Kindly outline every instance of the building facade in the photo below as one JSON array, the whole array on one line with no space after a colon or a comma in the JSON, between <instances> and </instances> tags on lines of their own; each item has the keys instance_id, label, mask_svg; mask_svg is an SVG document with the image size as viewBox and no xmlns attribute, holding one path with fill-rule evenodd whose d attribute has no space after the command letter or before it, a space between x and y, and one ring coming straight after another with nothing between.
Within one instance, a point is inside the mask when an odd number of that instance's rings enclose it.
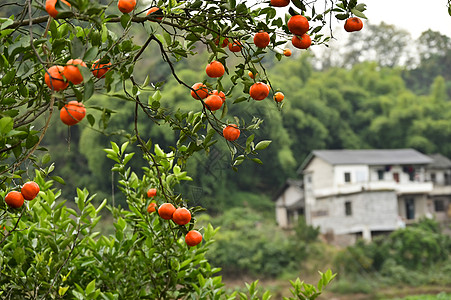
<instances>
[{"instance_id":1,"label":"building facade","mask_svg":"<svg viewBox=\"0 0 451 300\"><path fill-rule=\"evenodd\" d=\"M440 155L427 156L413 149L391 149L387 150L317 150L312 152L302 164L299 171L303 179L299 181L288 181L274 199L276 203L276 216L279 227L290 228L296 222L300 215L304 216L307 224L320 228L322 233L333 237L339 243L350 244L358 238L370 240L374 235L386 233L415 222L424 217L435 217L442 222L448 222L451 212L451 161Z\"/></svg>"}]
</instances>

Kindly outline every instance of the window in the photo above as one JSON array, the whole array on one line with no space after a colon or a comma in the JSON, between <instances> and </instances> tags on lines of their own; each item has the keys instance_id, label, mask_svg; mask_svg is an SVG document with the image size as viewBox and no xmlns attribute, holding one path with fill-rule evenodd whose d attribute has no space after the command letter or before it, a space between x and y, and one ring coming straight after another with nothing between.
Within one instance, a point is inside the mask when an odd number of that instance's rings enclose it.
<instances>
[{"instance_id":1,"label":"window","mask_svg":"<svg viewBox=\"0 0 451 300\"><path fill-rule=\"evenodd\" d=\"M385 170L377 170L378 178L378 180L383 180L384 178L384 176Z\"/></svg>"},{"instance_id":2,"label":"window","mask_svg":"<svg viewBox=\"0 0 451 300\"><path fill-rule=\"evenodd\" d=\"M394 174L393 172L393 178L395 182L399 183L399 173L395 172Z\"/></svg>"},{"instance_id":3,"label":"window","mask_svg":"<svg viewBox=\"0 0 451 300\"><path fill-rule=\"evenodd\" d=\"M351 174L349 172L345 172L344 174L344 178L345 182L351 182Z\"/></svg>"},{"instance_id":4,"label":"window","mask_svg":"<svg viewBox=\"0 0 451 300\"><path fill-rule=\"evenodd\" d=\"M445 210L445 204L443 200L441 199L436 199L438 200L434 200L434 210L437 212L444 212Z\"/></svg>"},{"instance_id":5,"label":"window","mask_svg":"<svg viewBox=\"0 0 451 300\"><path fill-rule=\"evenodd\" d=\"M345 215L347 216L351 216L352 214L352 203L350 201L346 201L345 204Z\"/></svg>"},{"instance_id":6,"label":"window","mask_svg":"<svg viewBox=\"0 0 451 300\"><path fill-rule=\"evenodd\" d=\"M436 174L435 173L431 173L430 176L431 181L434 183L436 183Z\"/></svg>"},{"instance_id":7,"label":"window","mask_svg":"<svg viewBox=\"0 0 451 300\"><path fill-rule=\"evenodd\" d=\"M414 198L408 198L405 200L406 218L410 220L415 219L415 202Z\"/></svg>"}]
</instances>

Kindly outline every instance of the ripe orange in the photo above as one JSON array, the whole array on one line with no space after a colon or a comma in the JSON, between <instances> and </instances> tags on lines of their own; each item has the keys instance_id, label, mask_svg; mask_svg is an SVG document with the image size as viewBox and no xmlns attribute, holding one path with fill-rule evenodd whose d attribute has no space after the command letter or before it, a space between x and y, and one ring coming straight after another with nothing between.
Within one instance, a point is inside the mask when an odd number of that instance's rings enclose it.
<instances>
[{"instance_id":1,"label":"ripe orange","mask_svg":"<svg viewBox=\"0 0 451 300\"><path fill-rule=\"evenodd\" d=\"M161 205L158 210L158 213L160 217L166 220L170 220L172 217L172 216L176 209L175 208L173 204L169 203L165 203Z\"/></svg>"},{"instance_id":2,"label":"ripe orange","mask_svg":"<svg viewBox=\"0 0 451 300\"><path fill-rule=\"evenodd\" d=\"M185 225L189 223L191 219L191 214L189 210L185 208L177 208L173 214L172 219L176 224L181 225Z\"/></svg>"},{"instance_id":3,"label":"ripe orange","mask_svg":"<svg viewBox=\"0 0 451 300\"><path fill-rule=\"evenodd\" d=\"M226 140L230 141L234 141L238 139L240 135L240 131L237 126L236 124L228 124L223 130L223 135Z\"/></svg>"},{"instance_id":4,"label":"ripe orange","mask_svg":"<svg viewBox=\"0 0 451 300\"><path fill-rule=\"evenodd\" d=\"M202 236L199 232L195 230L190 230L185 237L185 241L187 245L191 247L194 246L198 245L202 240Z\"/></svg>"},{"instance_id":5,"label":"ripe orange","mask_svg":"<svg viewBox=\"0 0 451 300\"><path fill-rule=\"evenodd\" d=\"M300 37L296 36L293 36L292 41L293 46L300 49L306 49L310 47L311 45L311 39L309 35L308 34L304 34Z\"/></svg>"},{"instance_id":6,"label":"ripe orange","mask_svg":"<svg viewBox=\"0 0 451 300\"><path fill-rule=\"evenodd\" d=\"M227 47L229 44L229 42L227 38L224 38L224 39L221 45L222 48ZM219 35L215 40L215 42L214 40L215 45L219 46L220 39Z\"/></svg>"},{"instance_id":7,"label":"ripe orange","mask_svg":"<svg viewBox=\"0 0 451 300\"><path fill-rule=\"evenodd\" d=\"M57 2L57 0L47 0L45 6L45 8L48 14L54 18L58 15L58 11L56 10L55 6ZM62 2L68 6L71 6L70 3L65 0L61 0Z\"/></svg>"},{"instance_id":8,"label":"ripe orange","mask_svg":"<svg viewBox=\"0 0 451 300\"><path fill-rule=\"evenodd\" d=\"M13 208L18 208L22 206L24 202L24 198L22 194L20 192L16 191L11 191L6 195L4 199L7 205Z\"/></svg>"},{"instance_id":9,"label":"ripe orange","mask_svg":"<svg viewBox=\"0 0 451 300\"><path fill-rule=\"evenodd\" d=\"M218 93L218 90L213 90L210 95L215 95L219 96L222 100L223 104L225 102L226 98L225 94L223 93L225 92L219 91Z\"/></svg>"},{"instance_id":10,"label":"ripe orange","mask_svg":"<svg viewBox=\"0 0 451 300\"><path fill-rule=\"evenodd\" d=\"M136 0L119 0L118 2L118 6L119 10L123 13L130 13L135 8L136 4Z\"/></svg>"},{"instance_id":11,"label":"ripe orange","mask_svg":"<svg viewBox=\"0 0 451 300\"><path fill-rule=\"evenodd\" d=\"M71 101L68 103L61 109L60 114L60 118L63 123L67 125L71 126L76 124L84 118L86 114L86 110L85 106L81 103L76 101Z\"/></svg>"},{"instance_id":12,"label":"ripe orange","mask_svg":"<svg viewBox=\"0 0 451 300\"><path fill-rule=\"evenodd\" d=\"M260 48L264 48L269 45L270 41L270 37L268 33L262 30L255 34L253 40L256 47Z\"/></svg>"},{"instance_id":13,"label":"ripe orange","mask_svg":"<svg viewBox=\"0 0 451 300\"><path fill-rule=\"evenodd\" d=\"M288 57L292 55L292 51L289 49L287 48L283 50L283 54Z\"/></svg>"},{"instance_id":14,"label":"ripe orange","mask_svg":"<svg viewBox=\"0 0 451 300\"><path fill-rule=\"evenodd\" d=\"M363 23L362 20L356 17L351 17L346 20L344 27L344 29L348 32L360 31L363 27Z\"/></svg>"},{"instance_id":15,"label":"ripe orange","mask_svg":"<svg viewBox=\"0 0 451 300\"><path fill-rule=\"evenodd\" d=\"M242 44L238 41L234 40L236 41L232 41L234 42L228 44L228 47L231 52L240 52L242 48Z\"/></svg>"},{"instance_id":16,"label":"ripe orange","mask_svg":"<svg viewBox=\"0 0 451 300\"><path fill-rule=\"evenodd\" d=\"M147 208L147 212L150 213L155 212L156 210L157 204L155 202L151 202L148 206Z\"/></svg>"},{"instance_id":17,"label":"ripe orange","mask_svg":"<svg viewBox=\"0 0 451 300\"><path fill-rule=\"evenodd\" d=\"M152 16L156 19L161 20L163 19L162 14L162 13L159 7L153 7L151 8L150 8L146 15L148 16L148 15L152 14Z\"/></svg>"},{"instance_id":18,"label":"ripe orange","mask_svg":"<svg viewBox=\"0 0 451 300\"><path fill-rule=\"evenodd\" d=\"M274 95L274 100L277 102L282 102L284 98L284 94L281 92L276 92Z\"/></svg>"},{"instance_id":19,"label":"ripe orange","mask_svg":"<svg viewBox=\"0 0 451 300\"><path fill-rule=\"evenodd\" d=\"M206 70L207 75L212 78L218 78L224 75L225 71L225 69L222 63L218 61L215 60L213 61L207 65Z\"/></svg>"},{"instance_id":20,"label":"ripe orange","mask_svg":"<svg viewBox=\"0 0 451 300\"><path fill-rule=\"evenodd\" d=\"M306 17L305 17L301 15L295 15L291 17L287 23L288 28L291 33L301 36L308 31L309 27L309 23Z\"/></svg>"},{"instance_id":21,"label":"ripe orange","mask_svg":"<svg viewBox=\"0 0 451 300\"><path fill-rule=\"evenodd\" d=\"M204 102L207 107L208 108L212 111L215 111L221 108L223 102L222 98L218 95L211 94L206 98Z\"/></svg>"},{"instance_id":22,"label":"ripe orange","mask_svg":"<svg viewBox=\"0 0 451 300\"><path fill-rule=\"evenodd\" d=\"M147 193L147 197L150 198L155 196L157 192L156 188L152 188L148 189Z\"/></svg>"},{"instance_id":23,"label":"ripe orange","mask_svg":"<svg viewBox=\"0 0 451 300\"><path fill-rule=\"evenodd\" d=\"M101 64L100 64L99 60L96 60L93 64L91 69L92 71L92 73L95 77L100 78L104 77L105 73L110 69L111 63Z\"/></svg>"},{"instance_id":24,"label":"ripe orange","mask_svg":"<svg viewBox=\"0 0 451 300\"><path fill-rule=\"evenodd\" d=\"M271 5L275 7L284 7L288 5L289 5L290 1L291 0L271 0Z\"/></svg>"},{"instance_id":25,"label":"ripe orange","mask_svg":"<svg viewBox=\"0 0 451 300\"><path fill-rule=\"evenodd\" d=\"M21 193L26 200L31 200L35 198L39 192L40 190L39 186L36 182L32 181L31 181L24 184L21 189Z\"/></svg>"},{"instance_id":26,"label":"ripe orange","mask_svg":"<svg viewBox=\"0 0 451 300\"><path fill-rule=\"evenodd\" d=\"M64 67L55 65L55 66L50 67L45 74L44 78L47 85L50 89L56 91L60 91L66 89L69 83L64 79L63 75L64 71Z\"/></svg>"},{"instance_id":27,"label":"ripe orange","mask_svg":"<svg viewBox=\"0 0 451 300\"><path fill-rule=\"evenodd\" d=\"M64 68L64 72L63 74L66 78L68 80L74 84L75 85L79 84L79 83L83 82L83 77L80 71L76 65L80 65L84 67L88 67L87 66L81 59L70 59Z\"/></svg>"},{"instance_id":28,"label":"ripe orange","mask_svg":"<svg viewBox=\"0 0 451 300\"><path fill-rule=\"evenodd\" d=\"M252 98L256 100L262 100L266 98L269 94L269 90L270 90L268 85L262 82L256 82L258 83L254 83L250 88L249 93Z\"/></svg>"},{"instance_id":29,"label":"ripe orange","mask_svg":"<svg viewBox=\"0 0 451 300\"><path fill-rule=\"evenodd\" d=\"M253 79L256 77L254 76L258 74L255 74L255 75L250 71L249 70L248 75L249 77Z\"/></svg>"},{"instance_id":30,"label":"ripe orange","mask_svg":"<svg viewBox=\"0 0 451 300\"><path fill-rule=\"evenodd\" d=\"M191 95L194 99L203 99L207 97L209 95L207 87L202 83L196 83L192 86Z\"/></svg>"}]
</instances>

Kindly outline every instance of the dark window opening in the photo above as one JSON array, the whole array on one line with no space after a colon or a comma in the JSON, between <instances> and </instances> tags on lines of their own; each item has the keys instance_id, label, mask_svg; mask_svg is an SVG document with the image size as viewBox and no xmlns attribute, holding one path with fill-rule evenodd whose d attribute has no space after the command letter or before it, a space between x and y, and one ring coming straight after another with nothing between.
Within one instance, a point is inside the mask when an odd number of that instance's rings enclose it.
<instances>
[{"instance_id":1,"label":"dark window opening","mask_svg":"<svg viewBox=\"0 0 451 300\"><path fill-rule=\"evenodd\" d=\"M410 220L415 219L415 202L413 198L409 198L405 200L406 215L406 219Z\"/></svg>"},{"instance_id":2,"label":"dark window opening","mask_svg":"<svg viewBox=\"0 0 451 300\"><path fill-rule=\"evenodd\" d=\"M378 180L383 180L384 178L384 176L385 170L377 170L378 178Z\"/></svg>"},{"instance_id":3,"label":"dark window opening","mask_svg":"<svg viewBox=\"0 0 451 300\"><path fill-rule=\"evenodd\" d=\"M443 200L441 199L437 199L439 200L434 200L434 210L437 212L444 212L445 210L445 204Z\"/></svg>"},{"instance_id":4,"label":"dark window opening","mask_svg":"<svg viewBox=\"0 0 451 300\"><path fill-rule=\"evenodd\" d=\"M352 203L350 201L346 201L348 202L345 202L345 215L347 216L351 216L352 214Z\"/></svg>"},{"instance_id":5,"label":"dark window opening","mask_svg":"<svg viewBox=\"0 0 451 300\"><path fill-rule=\"evenodd\" d=\"M351 174L349 172L345 172L344 174L344 178L345 182L351 182Z\"/></svg>"},{"instance_id":6,"label":"dark window opening","mask_svg":"<svg viewBox=\"0 0 451 300\"><path fill-rule=\"evenodd\" d=\"M435 183L436 183L436 174L435 173L431 173L430 176L432 182Z\"/></svg>"},{"instance_id":7,"label":"dark window opening","mask_svg":"<svg viewBox=\"0 0 451 300\"><path fill-rule=\"evenodd\" d=\"M399 183L399 173L395 172L394 174L393 172L393 178L395 182Z\"/></svg>"}]
</instances>

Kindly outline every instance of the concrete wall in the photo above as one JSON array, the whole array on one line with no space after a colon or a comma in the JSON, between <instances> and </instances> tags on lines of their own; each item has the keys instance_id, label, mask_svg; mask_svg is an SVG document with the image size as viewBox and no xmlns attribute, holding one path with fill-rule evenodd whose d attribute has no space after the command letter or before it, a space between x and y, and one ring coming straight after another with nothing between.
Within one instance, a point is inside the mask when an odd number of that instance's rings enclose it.
<instances>
[{"instance_id":1,"label":"concrete wall","mask_svg":"<svg viewBox=\"0 0 451 300\"><path fill-rule=\"evenodd\" d=\"M314 226L320 226L322 233L332 232L336 235L362 232L364 237L372 231L388 231L397 229L398 225L398 205L396 193L393 191L379 191L377 192L364 192L346 195L338 195L327 198L317 199L315 207L311 207L311 224ZM350 202L352 212L348 217L345 212L345 202Z\"/></svg>"},{"instance_id":2,"label":"concrete wall","mask_svg":"<svg viewBox=\"0 0 451 300\"><path fill-rule=\"evenodd\" d=\"M287 207L294 206L304 206L304 195L302 190L298 186L290 185L279 197L276 201L276 221L279 226L283 228L286 228L290 226L288 218L288 214Z\"/></svg>"}]
</instances>

